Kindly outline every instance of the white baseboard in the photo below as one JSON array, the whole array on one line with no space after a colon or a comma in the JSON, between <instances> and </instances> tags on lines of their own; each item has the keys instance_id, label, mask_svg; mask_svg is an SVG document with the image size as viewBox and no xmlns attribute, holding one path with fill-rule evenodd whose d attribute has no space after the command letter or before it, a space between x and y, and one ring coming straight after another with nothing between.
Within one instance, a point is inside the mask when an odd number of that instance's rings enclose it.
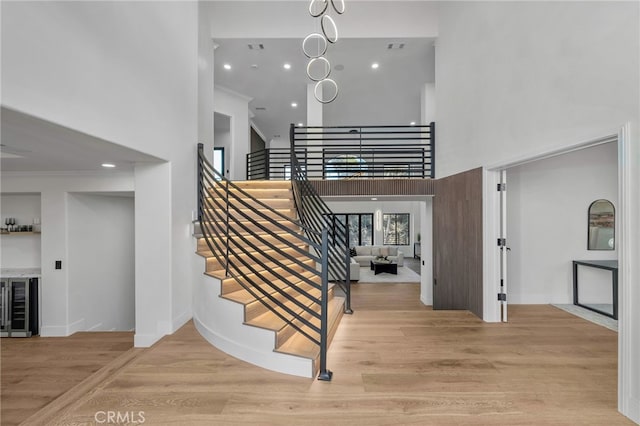
<instances>
[{"instance_id":1,"label":"white baseboard","mask_svg":"<svg viewBox=\"0 0 640 426\"><path fill-rule=\"evenodd\" d=\"M68 334L66 335L71 335L77 332L84 331L86 331L85 324L85 319L83 318L81 319L76 321L68 325Z\"/></svg>"},{"instance_id":2,"label":"white baseboard","mask_svg":"<svg viewBox=\"0 0 640 426\"><path fill-rule=\"evenodd\" d=\"M134 347L141 348L149 347L162 338L165 335L155 334L143 334L136 333L134 336Z\"/></svg>"},{"instance_id":3,"label":"white baseboard","mask_svg":"<svg viewBox=\"0 0 640 426\"><path fill-rule=\"evenodd\" d=\"M85 330L86 331L103 331L105 330L100 330L101 327L103 327L103 323L99 323ZM113 328L112 330L114 330Z\"/></svg>"},{"instance_id":4,"label":"white baseboard","mask_svg":"<svg viewBox=\"0 0 640 426\"><path fill-rule=\"evenodd\" d=\"M68 336L68 326L42 326L40 330L40 337L64 337Z\"/></svg>"},{"instance_id":5,"label":"white baseboard","mask_svg":"<svg viewBox=\"0 0 640 426\"><path fill-rule=\"evenodd\" d=\"M188 322L192 318L193 314L193 313L191 309L189 309L177 317L172 321L172 333L176 332L178 330Z\"/></svg>"},{"instance_id":6,"label":"white baseboard","mask_svg":"<svg viewBox=\"0 0 640 426\"><path fill-rule=\"evenodd\" d=\"M193 320L197 330L209 343L218 349L234 357L263 368L281 373L308 378L312 378L313 365L312 360L300 357L274 352L272 348L263 352L258 348L250 347L221 335L205 325L198 318L194 312Z\"/></svg>"},{"instance_id":7,"label":"white baseboard","mask_svg":"<svg viewBox=\"0 0 640 426\"><path fill-rule=\"evenodd\" d=\"M627 413L622 413L625 415L635 423L640 424L640 399L634 398L627 398L626 403Z\"/></svg>"}]
</instances>

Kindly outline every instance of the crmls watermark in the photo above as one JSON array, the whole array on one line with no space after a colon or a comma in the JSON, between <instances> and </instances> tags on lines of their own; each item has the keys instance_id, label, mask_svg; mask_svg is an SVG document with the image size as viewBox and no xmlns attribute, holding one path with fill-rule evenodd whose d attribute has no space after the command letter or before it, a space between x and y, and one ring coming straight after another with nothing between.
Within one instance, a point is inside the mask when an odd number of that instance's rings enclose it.
<instances>
[{"instance_id":1,"label":"crmls watermark","mask_svg":"<svg viewBox=\"0 0 640 426\"><path fill-rule=\"evenodd\" d=\"M141 424L145 423L145 415L144 411L97 411L94 415L94 419L97 424Z\"/></svg>"}]
</instances>

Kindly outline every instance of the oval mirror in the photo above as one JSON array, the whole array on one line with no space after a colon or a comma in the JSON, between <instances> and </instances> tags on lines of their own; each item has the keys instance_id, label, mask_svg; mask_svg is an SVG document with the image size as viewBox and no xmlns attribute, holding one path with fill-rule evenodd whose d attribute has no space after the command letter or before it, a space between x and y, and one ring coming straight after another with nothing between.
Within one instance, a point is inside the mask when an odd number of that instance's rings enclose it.
<instances>
[{"instance_id":1,"label":"oval mirror","mask_svg":"<svg viewBox=\"0 0 640 426\"><path fill-rule=\"evenodd\" d=\"M307 74L310 79L314 81L320 81L326 79L329 75L331 71L331 66L328 60L324 57L318 57L310 60L307 66Z\"/></svg>"},{"instance_id":2,"label":"oval mirror","mask_svg":"<svg viewBox=\"0 0 640 426\"><path fill-rule=\"evenodd\" d=\"M329 103L336 99L338 92L338 88L337 84L333 79L326 78L316 83L314 90L314 95L317 100L322 103Z\"/></svg>"},{"instance_id":3,"label":"oval mirror","mask_svg":"<svg viewBox=\"0 0 640 426\"><path fill-rule=\"evenodd\" d=\"M322 34L316 33L312 33L305 37L302 44L303 51L305 55L309 58L316 58L321 56L325 53L327 49L328 43L326 39Z\"/></svg>"},{"instance_id":4,"label":"oval mirror","mask_svg":"<svg viewBox=\"0 0 640 426\"><path fill-rule=\"evenodd\" d=\"M345 4L344 0L331 0L331 3L334 10L339 14L343 14L345 10Z\"/></svg>"},{"instance_id":5,"label":"oval mirror","mask_svg":"<svg viewBox=\"0 0 640 426\"><path fill-rule=\"evenodd\" d=\"M322 31L325 37L329 43L336 43L338 40L338 32L337 27L334 20L328 15L324 15L321 19L321 25Z\"/></svg>"},{"instance_id":6,"label":"oval mirror","mask_svg":"<svg viewBox=\"0 0 640 426\"><path fill-rule=\"evenodd\" d=\"M328 6L328 0L311 0L311 2L309 6L309 13L314 17L318 17L323 14L326 10Z\"/></svg>"},{"instance_id":7,"label":"oval mirror","mask_svg":"<svg viewBox=\"0 0 640 426\"><path fill-rule=\"evenodd\" d=\"M615 209L613 205L609 200L601 199L591 203L588 212L588 250L614 250L615 246Z\"/></svg>"}]
</instances>

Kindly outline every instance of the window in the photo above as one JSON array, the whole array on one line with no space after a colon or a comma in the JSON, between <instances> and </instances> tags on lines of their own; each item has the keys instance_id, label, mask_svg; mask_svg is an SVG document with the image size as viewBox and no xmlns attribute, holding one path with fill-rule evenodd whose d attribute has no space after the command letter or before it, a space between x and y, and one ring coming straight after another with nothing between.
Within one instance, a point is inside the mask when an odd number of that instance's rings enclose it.
<instances>
[{"instance_id":1,"label":"window","mask_svg":"<svg viewBox=\"0 0 640 426\"><path fill-rule=\"evenodd\" d=\"M355 214L335 214L333 220L347 226L348 233L349 247L369 245L373 245L373 213L359 213Z\"/></svg>"},{"instance_id":2,"label":"window","mask_svg":"<svg viewBox=\"0 0 640 426\"><path fill-rule=\"evenodd\" d=\"M327 161L326 162L324 168L324 178L328 180L345 179L361 177L365 175L367 168L366 161L363 159L355 155L345 154L341 154ZM323 155L331 155L331 153L324 152Z\"/></svg>"},{"instance_id":3,"label":"window","mask_svg":"<svg viewBox=\"0 0 640 426\"><path fill-rule=\"evenodd\" d=\"M409 237L410 233L409 224L410 214L406 213L398 214L400 213L395 213L391 214L383 214L383 245L409 245Z\"/></svg>"}]
</instances>

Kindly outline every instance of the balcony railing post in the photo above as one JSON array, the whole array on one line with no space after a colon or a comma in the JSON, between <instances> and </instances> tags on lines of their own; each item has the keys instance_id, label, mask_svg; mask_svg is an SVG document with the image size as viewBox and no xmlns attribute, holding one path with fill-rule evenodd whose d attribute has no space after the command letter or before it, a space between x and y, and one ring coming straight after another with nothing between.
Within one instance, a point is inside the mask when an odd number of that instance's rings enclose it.
<instances>
[{"instance_id":1,"label":"balcony railing post","mask_svg":"<svg viewBox=\"0 0 640 426\"><path fill-rule=\"evenodd\" d=\"M327 369L328 326L328 242L328 231L325 227L322 231L321 258L321 280L322 284L321 295L321 310L320 317L321 321L320 342L320 366L318 380L330 381L333 373Z\"/></svg>"},{"instance_id":2,"label":"balcony railing post","mask_svg":"<svg viewBox=\"0 0 640 426\"><path fill-rule=\"evenodd\" d=\"M226 261L225 272L225 276L229 276L229 262L230 264L229 255L229 241L230 237L229 226L229 202L230 204L229 196L230 198L229 189L229 181L225 179L225 232L225 244L226 252L225 257Z\"/></svg>"},{"instance_id":3,"label":"balcony railing post","mask_svg":"<svg viewBox=\"0 0 640 426\"><path fill-rule=\"evenodd\" d=\"M197 218L200 223L202 221L203 207L203 173L202 156L204 155L203 151L204 147L203 143L198 143L197 148L197 204Z\"/></svg>"},{"instance_id":4,"label":"balcony railing post","mask_svg":"<svg viewBox=\"0 0 640 426\"><path fill-rule=\"evenodd\" d=\"M435 155L436 151L435 140L435 122L431 122L430 125L430 135L431 155L430 162L431 174L431 178L435 178Z\"/></svg>"},{"instance_id":5,"label":"balcony railing post","mask_svg":"<svg viewBox=\"0 0 640 426\"><path fill-rule=\"evenodd\" d=\"M345 238L345 264L346 268L345 291L345 304L344 313L349 314L354 314L350 304L351 300L350 288L351 284L350 276L351 264L351 259L349 247L348 242L348 235Z\"/></svg>"}]
</instances>

